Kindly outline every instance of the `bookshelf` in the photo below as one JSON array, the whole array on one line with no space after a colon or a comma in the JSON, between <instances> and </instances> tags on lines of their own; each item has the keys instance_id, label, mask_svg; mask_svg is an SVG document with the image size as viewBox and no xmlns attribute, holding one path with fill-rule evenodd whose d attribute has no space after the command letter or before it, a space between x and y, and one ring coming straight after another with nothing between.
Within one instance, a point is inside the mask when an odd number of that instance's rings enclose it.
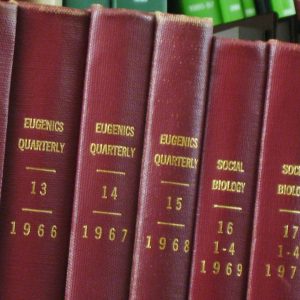
<instances>
[{"instance_id":1,"label":"bookshelf","mask_svg":"<svg viewBox=\"0 0 300 300\"><path fill-rule=\"evenodd\" d=\"M300 29L300 23L295 16L278 19L277 13L267 13L269 14L260 15L224 24L214 26L214 34L221 34L224 32L236 29L236 28L249 30L250 33L251 30L260 32L262 36L262 40L264 40L280 38L279 35L282 32L288 32L288 41L295 42L297 41L297 33ZM111 238L109 240L111 241L115 239L114 231L109 230ZM173 251L177 253L176 247L177 247L175 242L175 248L173 245ZM239 38L243 39L243 36L236 36ZM255 34L252 39L257 39ZM54 236L53 231L51 231L52 237ZM99 230L97 238L100 237ZM103 170L98 169L104 173ZM102 228L101 230L101 234L102 236ZM176 237L175 241L178 239ZM248 60L251 62L251 59ZM113 235L110 233L113 232ZM123 172L119 172L119 174ZM283 31L280 30L283 29Z\"/></svg>"},{"instance_id":2,"label":"bookshelf","mask_svg":"<svg viewBox=\"0 0 300 300\"><path fill-rule=\"evenodd\" d=\"M220 33L224 31L239 27L259 30L263 33L264 37L264 41L272 38L276 38L276 31L278 19L276 14L274 13L270 13L263 15L259 15L252 17L232 22L218 25L214 27L214 33Z\"/></svg>"}]
</instances>

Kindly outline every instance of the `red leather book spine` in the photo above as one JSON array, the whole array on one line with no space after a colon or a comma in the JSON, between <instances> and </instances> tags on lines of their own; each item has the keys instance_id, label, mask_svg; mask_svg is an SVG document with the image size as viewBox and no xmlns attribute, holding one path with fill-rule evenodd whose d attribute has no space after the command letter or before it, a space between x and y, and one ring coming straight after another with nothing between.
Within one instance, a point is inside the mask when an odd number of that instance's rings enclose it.
<instances>
[{"instance_id":1,"label":"red leather book spine","mask_svg":"<svg viewBox=\"0 0 300 300\"><path fill-rule=\"evenodd\" d=\"M297 74L300 67L300 46L296 45L272 41L270 47L269 76L267 86L266 107L264 122L259 171L258 185L255 208L254 227L252 244L250 270L248 286L248 299L299 299L300 289L299 283L300 279L299 247L300 235L300 204L299 200L300 194L300 160L299 156L300 148L299 132L300 128L300 105L298 100L300 96L300 88Z\"/></svg>"},{"instance_id":2,"label":"red leather book spine","mask_svg":"<svg viewBox=\"0 0 300 300\"><path fill-rule=\"evenodd\" d=\"M203 149L198 201L190 290L190 299L244 299L246 295L248 267L249 262L254 204L257 177L258 161L267 70L267 46L262 42L254 42L217 38L214 44L208 101L205 136Z\"/></svg>"},{"instance_id":3,"label":"red leather book spine","mask_svg":"<svg viewBox=\"0 0 300 300\"><path fill-rule=\"evenodd\" d=\"M187 296L191 255L194 218L198 177L199 172L202 130L204 115L207 75L211 42L212 28L210 21L203 19L182 16L157 14L157 24L154 53L154 57L146 124L146 128L139 197L137 222L130 299L183 299Z\"/></svg>"},{"instance_id":4,"label":"red leather book spine","mask_svg":"<svg viewBox=\"0 0 300 300\"><path fill-rule=\"evenodd\" d=\"M66 298L71 300L88 298L95 299L127 299L129 294L130 275L134 238L141 159L142 154L145 120L154 37L154 16L135 11L102 9L96 6L92 8L87 68L86 75L80 145L76 183L66 294Z\"/></svg>"},{"instance_id":5,"label":"red leather book spine","mask_svg":"<svg viewBox=\"0 0 300 300\"><path fill-rule=\"evenodd\" d=\"M19 2L18 9L16 44L12 77L7 139L7 147L4 172L2 205L0 209L1 230L0 237L0 299L35 299L44 300L62 299L64 295L72 207L81 109L83 84L89 24L89 15L85 12L69 9L35 5Z\"/></svg>"},{"instance_id":6,"label":"red leather book spine","mask_svg":"<svg viewBox=\"0 0 300 300\"><path fill-rule=\"evenodd\" d=\"M6 136L8 116L9 98L11 82L11 78L15 43L16 26L17 14L17 8L15 4L0 3L0 71L0 199L1 195L3 172L4 160L5 152Z\"/></svg>"}]
</instances>

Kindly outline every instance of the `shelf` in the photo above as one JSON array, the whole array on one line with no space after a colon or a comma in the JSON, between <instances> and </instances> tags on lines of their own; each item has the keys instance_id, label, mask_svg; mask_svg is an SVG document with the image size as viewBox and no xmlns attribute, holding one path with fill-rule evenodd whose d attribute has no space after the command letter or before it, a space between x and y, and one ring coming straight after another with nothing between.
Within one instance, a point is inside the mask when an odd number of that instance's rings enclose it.
<instances>
[{"instance_id":1,"label":"shelf","mask_svg":"<svg viewBox=\"0 0 300 300\"><path fill-rule=\"evenodd\" d=\"M242 27L247 28L258 29L265 33L265 40L271 39L272 38L276 38L276 34L277 16L275 13L268 13L268 14L256 16L240 20L215 26L214 29L214 33L218 33L223 31L237 27Z\"/></svg>"}]
</instances>

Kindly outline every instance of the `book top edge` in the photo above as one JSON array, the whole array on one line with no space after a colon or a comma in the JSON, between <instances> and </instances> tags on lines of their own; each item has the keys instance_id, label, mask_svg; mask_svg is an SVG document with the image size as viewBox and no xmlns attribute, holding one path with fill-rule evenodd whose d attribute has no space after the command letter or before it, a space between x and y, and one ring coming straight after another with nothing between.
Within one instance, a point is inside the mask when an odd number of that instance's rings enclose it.
<instances>
[{"instance_id":1,"label":"book top edge","mask_svg":"<svg viewBox=\"0 0 300 300\"><path fill-rule=\"evenodd\" d=\"M279 48L284 48L291 51L300 51L300 45L295 43L288 42L276 40L274 39L272 39L267 42L271 48L276 48L281 47Z\"/></svg>"},{"instance_id":2,"label":"book top edge","mask_svg":"<svg viewBox=\"0 0 300 300\"><path fill-rule=\"evenodd\" d=\"M0 7L15 7L17 6L17 2L13 1L6 2L4 1L0 1Z\"/></svg>"},{"instance_id":3,"label":"book top edge","mask_svg":"<svg viewBox=\"0 0 300 300\"><path fill-rule=\"evenodd\" d=\"M201 18L197 17L189 16L178 14L172 14L160 12L155 12L156 18L163 21L173 22L180 23L184 23L199 26L207 27L211 27L213 26L213 22L212 18Z\"/></svg>"},{"instance_id":4,"label":"book top edge","mask_svg":"<svg viewBox=\"0 0 300 300\"><path fill-rule=\"evenodd\" d=\"M106 8L98 4L92 4L90 10L95 13L99 12L100 14L104 14L110 16L119 16L121 15L126 16L145 17L153 18L154 17L153 13L135 10L133 10L122 8L116 8L112 9L110 8Z\"/></svg>"},{"instance_id":5,"label":"book top edge","mask_svg":"<svg viewBox=\"0 0 300 300\"><path fill-rule=\"evenodd\" d=\"M214 43L220 43L228 45L232 45L249 46L257 46L264 47L268 44L266 42L259 40L244 40L240 39L223 37L219 36L214 36L213 39Z\"/></svg>"},{"instance_id":6,"label":"book top edge","mask_svg":"<svg viewBox=\"0 0 300 300\"><path fill-rule=\"evenodd\" d=\"M89 12L86 10L79 9L60 6L56 6L50 5L40 4L25 2L19 2L12 0L11 0L7 3L12 3L17 5L18 7L23 8L27 10L34 11L42 13L51 14L62 15L83 16L88 16Z\"/></svg>"}]
</instances>

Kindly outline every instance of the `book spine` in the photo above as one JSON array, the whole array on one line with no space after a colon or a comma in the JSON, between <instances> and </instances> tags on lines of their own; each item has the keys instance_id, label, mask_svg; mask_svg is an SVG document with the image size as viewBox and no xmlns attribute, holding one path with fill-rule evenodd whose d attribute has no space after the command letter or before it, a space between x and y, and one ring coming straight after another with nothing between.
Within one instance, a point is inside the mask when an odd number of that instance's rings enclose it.
<instances>
[{"instance_id":1,"label":"book spine","mask_svg":"<svg viewBox=\"0 0 300 300\"><path fill-rule=\"evenodd\" d=\"M0 299L35 299L44 300L63 299L64 293L75 174L83 84L89 24L89 16L86 12L64 8L34 5L20 1L18 8L16 43L12 77L7 137L7 146L4 173L2 205L0 209L0 279Z\"/></svg>"},{"instance_id":2,"label":"book spine","mask_svg":"<svg viewBox=\"0 0 300 300\"><path fill-rule=\"evenodd\" d=\"M218 1L216 0L183 0L178 2L180 3L179 7L179 11L177 12L187 15L191 16L204 17L209 17L213 18L213 25L217 25L222 23L222 17Z\"/></svg>"},{"instance_id":3,"label":"book spine","mask_svg":"<svg viewBox=\"0 0 300 300\"><path fill-rule=\"evenodd\" d=\"M245 17L251 17L256 16L256 10L254 2L254 0L242 0L242 4Z\"/></svg>"},{"instance_id":4,"label":"book spine","mask_svg":"<svg viewBox=\"0 0 300 300\"><path fill-rule=\"evenodd\" d=\"M299 201L300 193L299 177L300 163L299 157L300 145L298 134L300 127L300 106L298 100L300 96L300 88L297 73L300 67L300 46L294 44L282 43L273 40L270 44L270 66L267 86L266 109L264 116L264 122L260 161L258 186L256 198L252 243L250 271L248 286L248 299L299 299L300 288L299 284L300 276L299 252L300 226L300 205Z\"/></svg>"},{"instance_id":5,"label":"book spine","mask_svg":"<svg viewBox=\"0 0 300 300\"><path fill-rule=\"evenodd\" d=\"M298 21L299 19L300 21L300 1L298 0L296 0L295 3L295 8Z\"/></svg>"},{"instance_id":6,"label":"book spine","mask_svg":"<svg viewBox=\"0 0 300 300\"><path fill-rule=\"evenodd\" d=\"M206 124L199 189L198 200L190 290L190 299L244 299L246 294L248 269L257 174L257 169L261 132L261 128L267 69L267 56L266 45L262 42L253 42L225 39L215 39L209 90Z\"/></svg>"},{"instance_id":7,"label":"book spine","mask_svg":"<svg viewBox=\"0 0 300 300\"><path fill-rule=\"evenodd\" d=\"M296 13L295 7L294 0L270 0L271 4L272 10L277 13L279 18L282 18L287 17L293 15L297 14Z\"/></svg>"},{"instance_id":8,"label":"book spine","mask_svg":"<svg viewBox=\"0 0 300 300\"><path fill-rule=\"evenodd\" d=\"M225 23L230 22L231 22L242 19L244 18L244 14L240 0L219 0L220 9L221 9L222 18Z\"/></svg>"},{"instance_id":9,"label":"book spine","mask_svg":"<svg viewBox=\"0 0 300 300\"><path fill-rule=\"evenodd\" d=\"M38 4L47 5L62 6L62 0L27 0L27 2Z\"/></svg>"},{"instance_id":10,"label":"book spine","mask_svg":"<svg viewBox=\"0 0 300 300\"><path fill-rule=\"evenodd\" d=\"M154 37L154 16L134 11L101 9L94 7L92 11L82 122L74 207L70 248L70 255L67 281L66 298L71 300L88 298L95 299L128 299L137 206L138 191L148 92Z\"/></svg>"},{"instance_id":11,"label":"book spine","mask_svg":"<svg viewBox=\"0 0 300 300\"><path fill-rule=\"evenodd\" d=\"M199 171L203 118L204 113L208 63L212 32L212 23L208 20L176 15L167 15L158 13L153 65L150 88L150 92L147 115L145 139L138 205L138 211L131 285L130 299L183 299L187 296L191 254L197 184Z\"/></svg>"},{"instance_id":12,"label":"book spine","mask_svg":"<svg viewBox=\"0 0 300 300\"><path fill-rule=\"evenodd\" d=\"M271 8L270 2L269 1L271 0L254 0L257 12L261 15L264 14L270 13L272 11Z\"/></svg>"},{"instance_id":13,"label":"book spine","mask_svg":"<svg viewBox=\"0 0 300 300\"><path fill-rule=\"evenodd\" d=\"M13 59L15 44L16 27L17 13L17 8L15 4L0 3L0 34L1 38L0 43L0 121L0 188L0 200L1 198L2 183L3 175L4 159L5 153L6 137L8 117L9 100Z\"/></svg>"},{"instance_id":14,"label":"book spine","mask_svg":"<svg viewBox=\"0 0 300 300\"><path fill-rule=\"evenodd\" d=\"M156 1L150 0L145 0L141 1L137 0L111 0L111 4L113 8L122 8L133 9L137 10L154 12L155 11L167 12L168 10L168 1L166 0L154 0Z\"/></svg>"},{"instance_id":15,"label":"book spine","mask_svg":"<svg viewBox=\"0 0 300 300\"><path fill-rule=\"evenodd\" d=\"M89 8L92 4L99 4L105 7L110 7L110 1L108 0L71 0L63 0L63 5L67 7L71 7L81 9L85 9Z\"/></svg>"}]
</instances>

